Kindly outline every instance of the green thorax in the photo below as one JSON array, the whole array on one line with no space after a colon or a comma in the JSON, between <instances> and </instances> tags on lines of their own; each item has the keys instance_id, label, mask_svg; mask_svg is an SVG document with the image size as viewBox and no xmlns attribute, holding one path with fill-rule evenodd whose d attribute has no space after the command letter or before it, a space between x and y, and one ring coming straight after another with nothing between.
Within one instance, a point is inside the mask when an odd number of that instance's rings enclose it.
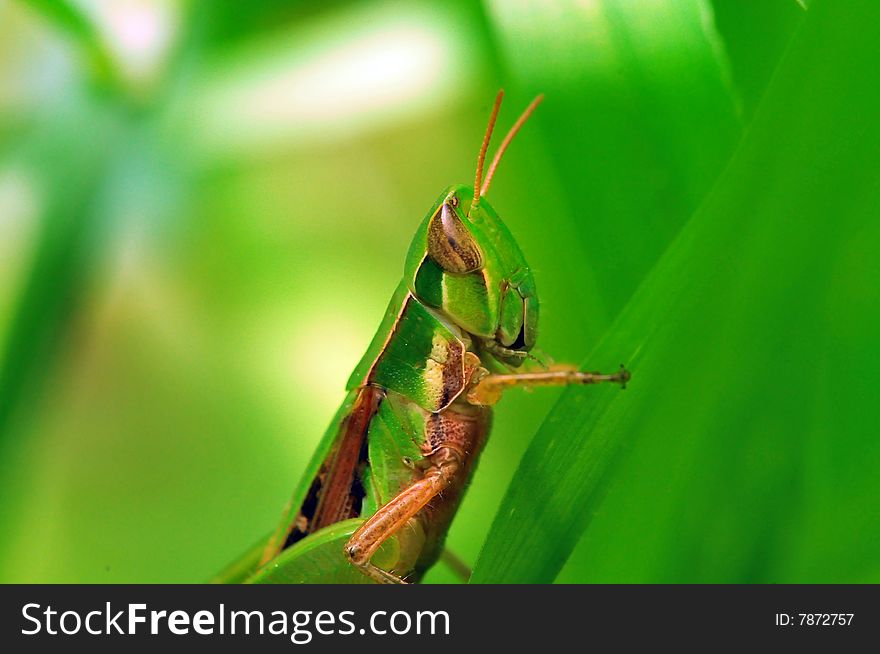
<instances>
[{"instance_id":1,"label":"green thorax","mask_svg":"<svg viewBox=\"0 0 880 654\"><path fill-rule=\"evenodd\" d=\"M349 380L348 389L365 384L372 384L398 393L429 412L437 412L447 407L464 389L466 375L464 357L469 339L439 313L427 307L411 294L406 284L402 282L393 297L381 326L369 348Z\"/></svg>"}]
</instances>

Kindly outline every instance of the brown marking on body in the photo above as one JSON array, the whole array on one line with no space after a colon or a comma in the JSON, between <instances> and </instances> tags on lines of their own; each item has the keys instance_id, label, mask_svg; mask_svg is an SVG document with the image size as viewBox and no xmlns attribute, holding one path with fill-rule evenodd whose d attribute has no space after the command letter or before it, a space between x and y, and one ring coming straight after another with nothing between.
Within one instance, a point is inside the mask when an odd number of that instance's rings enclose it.
<instances>
[{"instance_id":1,"label":"brown marking on body","mask_svg":"<svg viewBox=\"0 0 880 654\"><path fill-rule=\"evenodd\" d=\"M360 498L353 496L353 486L360 483L356 474L371 421L377 411L384 394L380 389L368 385L361 390L349 415L345 420L342 427L344 433L335 454L330 460L327 477L320 491L320 497L314 514L309 520L308 533L312 533L318 529L358 515Z\"/></svg>"},{"instance_id":2,"label":"brown marking on body","mask_svg":"<svg viewBox=\"0 0 880 654\"><path fill-rule=\"evenodd\" d=\"M350 413L341 424L338 444L327 458L313 481L296 517L284 533L275 535L264 550L260 565L264 564L284 549L321 528L359 515L364 494L358 472L360 465L366 457L367 434L372 419L385 395L381 388L366 386L360 390Z\"/></svg>"},{"instance_id":3,"label":"brown marking on body","mask_svg":"<svg viewBox=\"0 0 880 654\"><path fill-rule=\"evenodd\" d=\"M447 351L447 360L443 363L442 374L441 407L445 407L456 397L461 393L465 386L465 380L463 377L463 358L464 348L462 344L458 342L450 342Z\"/></svg>"}]
</instances>

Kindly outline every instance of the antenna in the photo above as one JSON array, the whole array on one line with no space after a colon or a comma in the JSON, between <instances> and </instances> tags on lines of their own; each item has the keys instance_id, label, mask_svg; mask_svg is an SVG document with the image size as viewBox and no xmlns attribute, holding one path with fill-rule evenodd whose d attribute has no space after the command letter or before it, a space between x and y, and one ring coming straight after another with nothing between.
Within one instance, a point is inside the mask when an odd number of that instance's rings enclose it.
<instances>
[{"instance_id":1,"label":"antenna","mask_svg":"<svg viewBox=\"0 0 880 654\"><path fill-rule=\"evenodd\" d=\"M544 98L543 94L539 94L528 106L521 115L505 137L494 157L489 167L486 175L478 194L481 196L485 195L488 190L492 179L502 157L511 141ZM479 186L479 170L477 180ZM489 139L483 142L485 146ZM475 189L475 195L478 193ZM476 198L474 204L476 204Z\"/></svg>"},{"instance_id":2,"label":"antenna","mask_svg":"<svg viewBox=\"0 0 880 654\"><path fill-rule=\"evenodd\" d=\"M483 174L483 168L488 147L498 114L504 93L502 88L496 96L484 138L481 147L478 158L475 180L474 193L474 198L468 213L477 207L482 194L481 189Z\"/></svg>"}]
</instances>

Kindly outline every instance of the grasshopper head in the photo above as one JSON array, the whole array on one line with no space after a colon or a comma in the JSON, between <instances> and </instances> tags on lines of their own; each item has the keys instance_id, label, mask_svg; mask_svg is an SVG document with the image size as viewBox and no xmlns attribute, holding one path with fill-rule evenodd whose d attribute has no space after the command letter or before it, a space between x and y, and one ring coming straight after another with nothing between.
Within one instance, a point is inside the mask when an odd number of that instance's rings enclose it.
<instances>
[{"instance_id":1,"label":"grasshopper head","mask_svg":"<svg viewBox=\"0 0 880 654\"><path fill-rule=\"evenodd\" d=\"M484 199L495 171L511 140L542 99L540 95L528 106L502 142L483 179L483 165L503 95L501 90L497 95L478 157L475 182L472 188L461 185L451 187L444 191L421 225L412 243L406 265L406 276L412 293L425 304L443 312L452 323L475 338L480 346L502 362L512 366L521 364L536 341L538 305L533 276L515 240L489 203Z\"/></svg>"},{"instance_id":2,"label":"grasshopper head","mask_svg":"<svg viewBox=\"0 0 880 654\"><path fill-rule=\"evenodd\" d=\"M444 191L421 225L414 239L407 258L406 275L412 292L423 303L442 312L452 323L472 336L483 348L508 365L519 365L535 342L538 314L538 304L533 277L519 247L507 228L486 200L482 199L473 207L474 190L459 184Z\"/></svg>"}]
</instances>

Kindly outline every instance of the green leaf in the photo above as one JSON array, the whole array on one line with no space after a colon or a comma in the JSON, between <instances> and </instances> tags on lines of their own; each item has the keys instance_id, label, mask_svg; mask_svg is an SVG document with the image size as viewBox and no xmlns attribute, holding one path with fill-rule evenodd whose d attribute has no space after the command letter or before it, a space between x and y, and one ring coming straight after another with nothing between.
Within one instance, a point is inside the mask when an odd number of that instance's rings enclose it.
<instances>
[{"instance_id":1,"label":"green leaf","mask_svg":"<svg viewBox=\"0 0 880 654\"><path fill-rule=\"evenodd\" d=\"M550 582L556 578L589 523L593 523L561 580L765 582L798 581L877 581L880 576L880 491L876 472L880 467L880 410L876 335L880 329L880 223L876 220L880 195L880 74L877 65L880 37L880 6L874 3L815 2L775 75L749 131L716 188L648 276L590 359L591 367L625 360L634 374L629 389L570 389L554 409L527 450L474 570L474 582Z\"/></svg>"},{"instance_id":2,"label":"green leaf","mask_svg":"<svg viewBox=\"0 0 880 654\"><path fill-rule=\"evenodd\" d=\"M82 49L89 61L96 79L104 83L109 84L117 82L119 73L116 64L99 32L94 24L75 3L64 0L23 0L23 2L42 14L46 20L60 31L70 36L77 45Z\"/></svg>"},{"instance_id":3,"label":"green leaf","mask_svg":"<svg viewBox=\"0 0 880 654\"><path fill-rule=\"evenodd\" d=\"M6 446L14 446L12 425L16 412L41 394L48 375L65 344L64 337L90 278L90 267L102 247L103 217L98 209L106 179L121 139L121 120L113 110L73 101L65 107L66 120L39 122L9 155L0 159L1 164L42 172L42 182L49 191L43 199L44 211L33 243L33 256L21 288L15 298L14 311L5 332L0 332L0 450L7 456ZM74 127L87 122L102 124L103 129L88 133Z\"/></svg>"},{"instance_id":4,"label":"green leaf","mask_svg":"<svg viewBox=\"0 0 880 654\"><path fill-rule=\"evenodd\" d=\"M358 528L365 523L363 519L356 518L339 522L317 531L307 539L302 540L283 551L255 574L248 578L247 583L260 584L305 584L312 583L335 584L368 584L373 583L371 579L348 562L342 555L344 546ZM390 556L393 561L397 553L397 541L393 538L387 541L376 554L374 559L379 566L382 558Z\"/></svg>"},{"instance_id":5,"label":"green leaf","mask_svg":"<svg viewBox=\"0 0 880 654\"><path fill-rule=\"evenodd\" d=\"M713 0L714 24L724 44L724 49L730 64L731 73L741 103L744 116L750 119L782 54L806 13L804 7L795 0L764 0L760 2L743 2L739 0Z\"/></svg>"}]
</instances>

